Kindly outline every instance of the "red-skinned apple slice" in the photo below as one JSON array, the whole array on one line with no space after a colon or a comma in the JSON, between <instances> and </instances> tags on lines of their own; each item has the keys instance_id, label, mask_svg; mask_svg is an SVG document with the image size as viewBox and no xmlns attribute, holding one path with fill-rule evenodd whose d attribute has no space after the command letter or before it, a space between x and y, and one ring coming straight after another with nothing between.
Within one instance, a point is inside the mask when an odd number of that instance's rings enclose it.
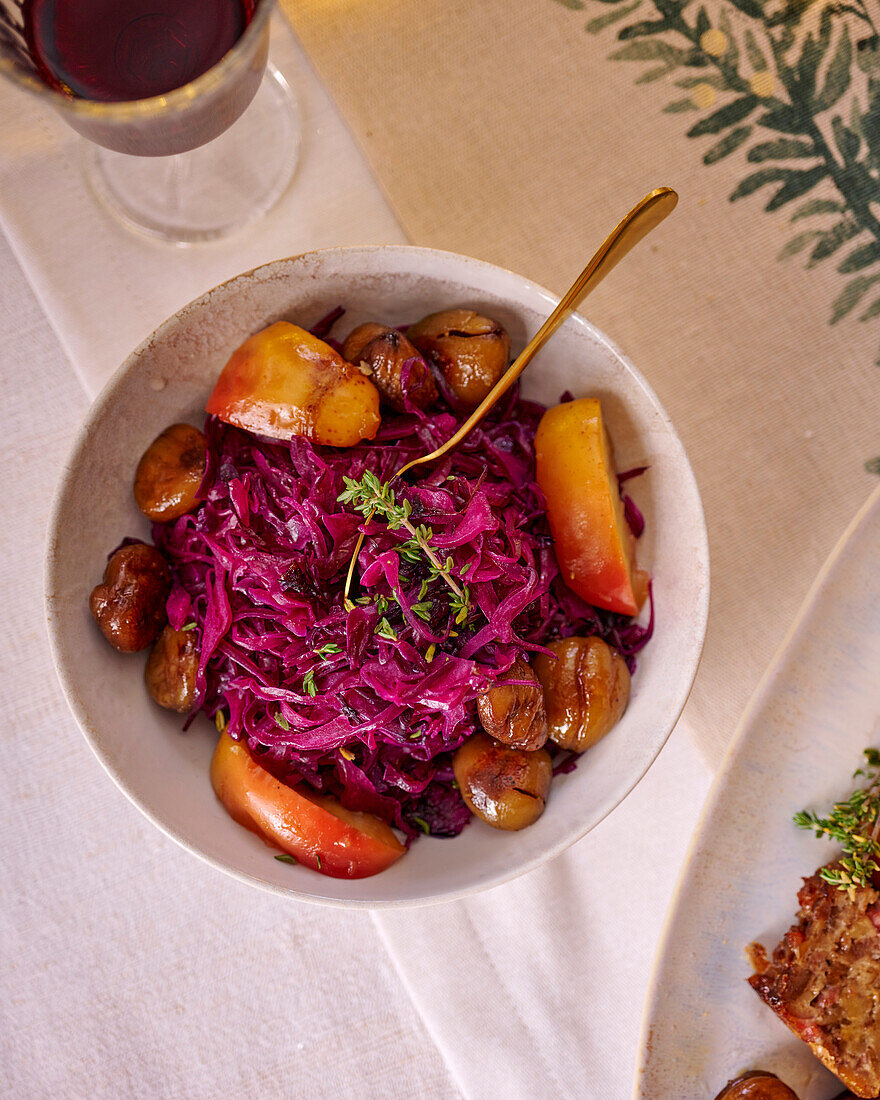
<instances>
[{"instance_id":1,"label":"red-skinned apple slice","mask_svg":"<svg viewBox=\"0 0 880 1100\"><path fill-rule=\"evenodd\" d=\"M375 436L380 424L379 394L374 384L357 367L343 359L332 347L303 329L287 322L277 322L246 340L232 355L222 372L207 403L207 411L226 422L264 436L283 438L300 435L320 444L345 448Z\"/></svg>"},{"instance_id":2,"label":"red-skinned apple slice","mask_svg":"<svg viewBox=\"0 0 880 1100\"><path fill-rule=\"evenodd\" d=\"M247 748L224 733L219 740L212 759L210 774L215 793L234 820L258 835L270 845L290 854L300 863L331 877L346 878L364 878L384 871L407 850L387 824L372 814L350 811L330 796L308 795L279 781L253 759Z\"/></svg>"},{"instance_id":3,"label":"red-skinned apple slice","mask_svg":"<svg viewBox=\"0 0 880 1100\"><path fill-rule=\"evenodd\" d=\"M637 614L645 598L648 576L635 565L634 539L625 518L609 439L603 420L600 402L597 398L582 398L548 409L541 420L535 438L537 481L547 500L547 512L562 577L568 587L594 606L629 615Z\"/></svg>"}]
</instances>

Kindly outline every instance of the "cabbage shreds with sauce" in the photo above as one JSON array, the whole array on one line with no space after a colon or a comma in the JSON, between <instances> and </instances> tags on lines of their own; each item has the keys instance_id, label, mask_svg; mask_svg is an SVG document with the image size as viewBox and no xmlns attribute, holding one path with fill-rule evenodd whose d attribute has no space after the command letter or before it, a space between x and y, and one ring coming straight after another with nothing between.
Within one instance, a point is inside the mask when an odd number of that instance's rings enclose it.
<instances>
[{"instance_id":1,"label":"cabbage shreds with sauce","mask_svg":"<svg viewBox=\"0 0 880 1100\"><path fill-rule=\"evenodd\" d=\"M544 407L521 399L516 390L447 458L393 483L397 504L409 503L411 525L429 529L431 545L470 599L465 621L444 578L435 574L405 528L392 529L378 516L368 523L351 505L338 502L349 478L359 483L370 472L384 482L405 462L434 449L450 437L467 416L444 403L430 412L387 413L376 439L343 451L315 445L298 436L286 443L257 437L208 417L208 464L199 509L171 523L153 525L154 540L172 565L175 581L167 609L175 630L195 622L201 653L194 712L226 716L231 737L245 741L258 762L289 784L305 780L318 790L335 794L347 808L375 813L407 834L457 835L471 817L452 780L451 753L479 728L475 699L508 671L519 651L536 652L555 636L598 634L621 650L631 667L653 628L587 605L561 582L535 472L533 438ZM359 531L367 531L348 610L342 602L345 577Z\"/></svg>"}]
</instances>

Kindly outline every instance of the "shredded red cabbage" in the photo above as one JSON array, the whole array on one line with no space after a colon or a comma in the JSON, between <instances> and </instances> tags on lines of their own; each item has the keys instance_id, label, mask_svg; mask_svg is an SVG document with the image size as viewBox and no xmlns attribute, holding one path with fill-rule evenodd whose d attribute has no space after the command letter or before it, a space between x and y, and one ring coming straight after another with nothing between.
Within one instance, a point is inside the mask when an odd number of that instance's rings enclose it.
<instances>
[{"instance_id":1,"label":"shredded red cabbage","mask_svg":"<svg viewBox=\"0 0 880 1100\"><path fill-rule=\"evenodd\" d=\"M336 307L314 324L310 330L311 334L321 339L326 340L329 336L334 325L345 314L345 310L341 305Z\"/></svg>"},{"instance_id":2,"label":"shredded red cabbage","mask_svg":"<svg viewBox=\"0 0 880 1100\"><path fill-rule=\"evenodd\" d=\"M645 523L643 515L631 497L623 492L622 488L625 482L644 473L648 469L647 465L628 470L618 475L617 479L619 488L621 492L624 506L624 515L627 523L635 537L639 538L644 531Z\"/></svg>"},{"instance_id":3,"label":"shredded red cabbage","mask_svg":"<svg viewBox=\"0 0 880 1100\"><path fill-rule=\"evenodd\" d=\"M316 445L298 436L287 442L264 439L207 417L208 462L199 509L169 524L154 524L153 538L171 564L175 580L168 602L169 621L176 630L195 621L201 653L193 714L225 712L230 736L244 741L263 765L289 784L305 780L318 790L335 794L347 808L375 813L412 838L420 832L453 837L471 817L453 782L452 752L478 728L475 699L508 670L519 652L538 652L557 635L598 634L620 649L630 668L653 631L628 618L590 607L561 582L535 472L533 437L544 408L512 391L452 456L395 486L398 500L410 502L412 523L431 527L434 545L452 560L452 574L471 589L471 612L466 622L457 625L442 578L425 585L426 565L399 552L408 534L377 520L368 523L339 501L344 477L359 479L368 470L385 480L406 461L436 448L456 430L467 414L443 401L427 414L410 405L404 414L386 413L376 439L343 451ZM342 606L345 574L360 530L367 532L353 610Z\"/></svg>"}]
</instances>

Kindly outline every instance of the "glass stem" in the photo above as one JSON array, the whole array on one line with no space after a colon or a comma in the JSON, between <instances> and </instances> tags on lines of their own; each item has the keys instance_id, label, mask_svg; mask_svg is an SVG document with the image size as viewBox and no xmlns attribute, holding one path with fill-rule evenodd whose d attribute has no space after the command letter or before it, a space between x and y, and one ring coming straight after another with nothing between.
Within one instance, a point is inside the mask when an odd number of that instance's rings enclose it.
<instances>
[{"instance_id":1,"label":"glass stem","mask_svg":"<svg viewBox=\"0 0 880 1100\"><path fill-rule=\"evenodd\" d=\"M167 203L169 211L175 214L180 212L186 185L190 174L190 160L185 154L177 154L168 158L166 179L167 193Z\"/></svg>"}]
</instances>

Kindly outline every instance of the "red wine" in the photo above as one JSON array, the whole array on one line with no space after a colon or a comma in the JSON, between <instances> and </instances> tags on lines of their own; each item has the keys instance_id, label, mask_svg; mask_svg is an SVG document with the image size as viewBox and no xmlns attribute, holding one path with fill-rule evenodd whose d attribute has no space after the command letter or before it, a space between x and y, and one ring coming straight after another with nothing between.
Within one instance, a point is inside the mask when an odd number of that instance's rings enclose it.
<instances>
[{"instance_id":1,"label":"red wine","mask_svg":"<svg viewBox=\"0 0 880 1100\"><path fill-rule=\"evenodd\" d=\"M254 0L25 0L23 12L29 48L47 84L74 97L105 101L127 101L164 94L191 81L215 65L241 36L253 11Z\"/></svg>"}]
</instances>

